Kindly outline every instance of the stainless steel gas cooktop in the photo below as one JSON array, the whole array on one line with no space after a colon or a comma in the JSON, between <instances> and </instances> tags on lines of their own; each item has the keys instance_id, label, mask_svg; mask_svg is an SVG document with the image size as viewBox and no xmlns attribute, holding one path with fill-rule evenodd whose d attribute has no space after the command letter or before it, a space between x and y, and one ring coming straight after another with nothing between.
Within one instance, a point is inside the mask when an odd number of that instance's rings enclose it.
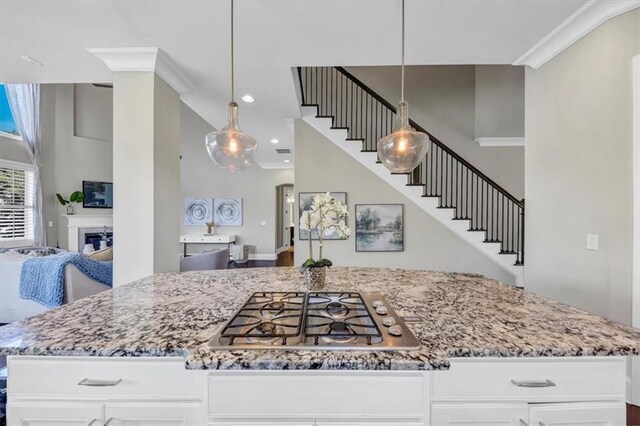
<instances>
[{"instance_id":1,"label":"stainless steel gas cooktop","mask_svg":"<svg viewBox=\"0 0 640 426\"><path fill-rule=\"evenodd\" d=\"M258 292L253 294L225 325L216 334L209 343L212 348L221 349L285 349L289 348L321 350L325 349L362 350L414 350L420 348L420 343L408 328L402 318L396 314L380 293L334 292Z\"/></svg>"}]
</instances>

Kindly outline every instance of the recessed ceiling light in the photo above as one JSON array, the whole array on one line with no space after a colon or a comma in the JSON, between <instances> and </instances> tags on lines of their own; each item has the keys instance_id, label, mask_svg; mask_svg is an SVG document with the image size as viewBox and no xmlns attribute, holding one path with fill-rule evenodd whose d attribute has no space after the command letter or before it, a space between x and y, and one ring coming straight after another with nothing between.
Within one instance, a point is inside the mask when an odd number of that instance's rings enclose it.
<instances>
[{"instance_id":1,"label":"recessed ceiling light","mask_svg":"<svg viewBox=\"0 0 640 426\"><path fill-rule=\"evenodd\" d=\"M241 97L242 100L247 103L252 103L254 102L254 98L251 95L247 94Z\"/></svg>"},{"instance_id":2,"label":"recessed ceiling light","mask_svg":"<svg viewBox=\"0 0 640 426\"><path fill-rule=\"evenodd\" d=\"M287 159L283 161L286 163L290 163L290 160Z\"/></svg>"},{"instance_id":3,"label":"recessed ceiling light","mask_svg":"<svg viewBox=\"0 0 640 426\"><path fill-rule=\"evenodd\" d=\"M22 59L26 61L39 66L43 66L43 63L40 62L33 58L29 56L21 56L21 60Z\"/></svg>"},{"instance_id":4,"label":"recessed ceiling light","mask_svg":"<svg viewBox=\"0 0 640 426\"><path fill-rule=\"evenodd\" d=\"M269 141L273 144L278 144L279 142L279 140L275 138L274 138Z\"/></svg>"}]
</instances>

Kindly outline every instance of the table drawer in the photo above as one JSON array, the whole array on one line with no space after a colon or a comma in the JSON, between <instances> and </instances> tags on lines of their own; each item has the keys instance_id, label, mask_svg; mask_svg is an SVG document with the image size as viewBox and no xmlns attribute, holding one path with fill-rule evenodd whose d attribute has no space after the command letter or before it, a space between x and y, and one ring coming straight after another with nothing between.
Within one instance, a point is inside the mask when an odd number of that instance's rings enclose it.
<instances>
[{"instance_id":1,"label":"table drawer","mask_svg":"<svg viewBox=\"0 0 640 426\"><path fill-rule=\"evenodd\" d=\"M624 359L619 357L589 357L575 358L525 358L451 359L451 370L434 372L432 384L432 400L437 401L486 400L518 400L535 402L565 400L621 399L625 396L626 367Z\"/></svg>"},{"instance_id":2,"label":"table drawer","mask_svg":"<svg viewBox=\"0 0 640 426\"><path fill-rule=\"evenodd\" d=\"M211 417L231 417L240 415L248 417L260 416L269 417L281 416L314 417L322 416L329 412L333 416L397 417L402 418L423 416L427 399L424 393L426 377L420 373L358 372L262 372L254 371L247 373L241 372L219 373L210 375L208 382L208 393L209 413Z\"/></svg>"},{"instance_id":3,"label":"table drawer","mask_svg":"<svg viewBox=\"0 0 640 426\"><path fill-rule=\"evenodd\" d=\"M127 396L148 398L165 397L191 397L200 399L197 372L186 370L183 358L109 358L87 357L46 357L17 356L9 358L8 365L9 369L8 384L10 398L50 396L60 397L73 396L100 398L114 396L120 397Z\"/></svg>"}]
</instances>

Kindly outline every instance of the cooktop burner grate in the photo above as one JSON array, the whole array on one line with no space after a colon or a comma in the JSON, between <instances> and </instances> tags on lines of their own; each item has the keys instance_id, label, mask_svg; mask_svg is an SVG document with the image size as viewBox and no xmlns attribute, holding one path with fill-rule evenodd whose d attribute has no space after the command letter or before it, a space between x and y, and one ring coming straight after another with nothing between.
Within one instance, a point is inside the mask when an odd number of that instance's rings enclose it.
<instances>
[{"instance_id":1,"label":"cooktop burner grate","mask_svg":"<svg viewBox=\"0 0 640 426\"><path fill-rule=\"evenodd\" d=\"M309 293L307 297L307 312L305 318L305 333L308 343L316 345L324 343L352 343L360 341L369 345L382 342L382 335L362 297L357 293L321 292L323 293Z\"/></svg>"},{"instance_id":2,"label":"cooktop burner grate","mask_svg":"<svg viewBox=\"0 0 640 426\"><path fill-rule=\"evenodd\" d=\"M255 292L241 309L223 329L220 334L220 339L228 339L228 344L233 345L236 339L242 339L250 343L276 343L280 339L282 344L286 344L288 338L299 336L302 330L304 308L307 295L303 292Z\"/></svg>"}]
</instances>

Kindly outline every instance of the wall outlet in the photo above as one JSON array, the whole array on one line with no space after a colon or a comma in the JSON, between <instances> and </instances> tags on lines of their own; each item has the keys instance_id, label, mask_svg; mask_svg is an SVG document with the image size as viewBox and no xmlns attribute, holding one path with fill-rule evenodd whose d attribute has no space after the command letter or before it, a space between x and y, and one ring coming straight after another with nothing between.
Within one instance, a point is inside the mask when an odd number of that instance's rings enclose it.
<instances>
[{"instance_id":1,"label":"wall outlet","mask_svg":"<svg viewBox=\"0 0 640 426\"><path fill-rule=\"evenodd\" d=\"M53 221L49 221L48 223L48 227L51 228L53 227Z\"/></svg>"},{"instance_id":2,"label":"wall outlet","mask_svg":"<svg viewBox=\"0 0 640 426\"><path fill-rule=\"evenodd\" d=\"M598 249L598 235L596 234L586 234L586 249L591 250L597 251Z\"/></svg>"}]
</instances>

